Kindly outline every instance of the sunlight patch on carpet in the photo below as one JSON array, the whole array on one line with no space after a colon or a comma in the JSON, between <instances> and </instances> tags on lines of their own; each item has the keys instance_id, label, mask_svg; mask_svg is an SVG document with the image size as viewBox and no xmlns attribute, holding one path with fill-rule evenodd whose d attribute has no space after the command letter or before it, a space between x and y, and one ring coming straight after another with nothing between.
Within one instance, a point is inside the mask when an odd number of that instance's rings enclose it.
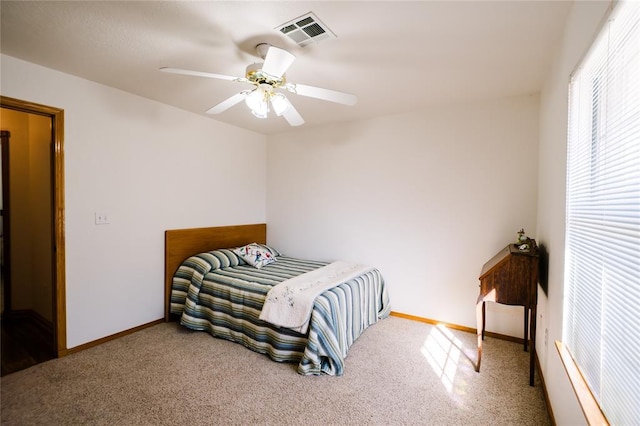
<instances>
[{"instance_id":1,"label":"sunlight patch on carpet","mask_svg":"<svg viewBox=\"0 0 640 426\"><path fill-rule=\"evenodd\" d=\"M421 352L426 359L433 370L438 376L446 390L451 394L454 388L455 378L458 371L458 367L462 354L462 342L458 339L443 325L439 324L430 332L421 349Z\"/></svg>"}]
</instances>

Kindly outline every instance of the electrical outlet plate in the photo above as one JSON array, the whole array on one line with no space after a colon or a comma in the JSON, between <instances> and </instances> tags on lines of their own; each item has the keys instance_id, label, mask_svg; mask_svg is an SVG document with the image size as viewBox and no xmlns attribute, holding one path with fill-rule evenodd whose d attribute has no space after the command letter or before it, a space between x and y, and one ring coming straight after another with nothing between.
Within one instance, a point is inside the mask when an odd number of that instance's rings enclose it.
<instances>
[{"instance_id":1,"label":"electrical outlet plate","mask_svg":"<svg viewBox=\"0 0 640 426\"><path fill-rule=\"evenodd\" d=\"M109 217L107 213L103 212L96 212L95 215L95 223L96 225L100 225L109 224Z\"/></svg>"}]
</instances>

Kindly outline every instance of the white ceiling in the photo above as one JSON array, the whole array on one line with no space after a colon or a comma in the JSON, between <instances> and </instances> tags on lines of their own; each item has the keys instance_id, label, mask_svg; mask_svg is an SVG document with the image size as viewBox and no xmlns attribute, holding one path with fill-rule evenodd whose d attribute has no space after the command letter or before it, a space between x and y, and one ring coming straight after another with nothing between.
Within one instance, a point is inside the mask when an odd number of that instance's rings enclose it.
<instances>
[{"instance_id":1,"label":"white ceiling","mask_svg":"<svg viewBox=\"0 0 640 426\"><path fill-rule=\"evenodd\" d=\"M297 57L287 73L287 81L353 93L360 98L355 106L347 106L291 94L287 95L306 122L307 127L393 114L448 103L463 102L539 92L572 2L567 1L304 1L15 1L1 0L0 5L1 53L97 82L200 114L219 102L248 87L245 83L162 73L157 69L167 66L243 77L246 65L259 61L254 48L259 42L267 42L290 51ZM277 26L311 11L338 36L302 48L276 30ZM291 129L282 117L258 119L241 103L221 114L207 117L264 134L273 134Z\"/></svg>"}]
</instances>

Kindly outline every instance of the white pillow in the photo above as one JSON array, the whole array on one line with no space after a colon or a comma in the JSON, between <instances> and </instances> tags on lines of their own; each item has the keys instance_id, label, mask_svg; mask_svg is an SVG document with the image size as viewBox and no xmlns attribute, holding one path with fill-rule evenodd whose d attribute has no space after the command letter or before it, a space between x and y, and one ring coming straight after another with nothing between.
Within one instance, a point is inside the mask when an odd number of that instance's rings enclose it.
<instances>
[{"instance_id":1,"label":"white pillow","mask_svg":"<svg viewBox=\"0 0 640 426\"><path fill-rule=\"evenodd\" d=\"M276 258L268 248L256 243L252 243L232 250L243 259L247 263L259 269L268 264L275 262Z\"/></svg>"}]
</instances>

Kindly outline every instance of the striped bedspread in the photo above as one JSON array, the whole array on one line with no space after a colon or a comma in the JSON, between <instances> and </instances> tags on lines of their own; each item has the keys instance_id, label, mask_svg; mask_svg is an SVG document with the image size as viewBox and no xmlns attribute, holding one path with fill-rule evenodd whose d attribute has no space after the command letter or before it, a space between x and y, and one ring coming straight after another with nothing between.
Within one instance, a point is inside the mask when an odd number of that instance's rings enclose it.
<instances>
[{"instance_id":1,"label":"striped bedspread","mask_svg":"<svg viewBox=\"0 0 640 426\"><path fill-rule=\"evenodd\" d=\"M366 328L389 315L389 296L380 273L377 268L324 292L316 300L312 311L308 333L301 334L289 329L276 326L258 319L268 291L278 283L329 264L328 263L278 256L277 261L258 269L246 264L230 250L217 250L189 257L174 275L171 297L171 313L181 315L180 323L190 329L206 331L212 335L239 343L254 351L265 354L275 361L298 363L298 374L318 374L342 375L346 356L350 347Z\"/></svg>"}]
</instances>

